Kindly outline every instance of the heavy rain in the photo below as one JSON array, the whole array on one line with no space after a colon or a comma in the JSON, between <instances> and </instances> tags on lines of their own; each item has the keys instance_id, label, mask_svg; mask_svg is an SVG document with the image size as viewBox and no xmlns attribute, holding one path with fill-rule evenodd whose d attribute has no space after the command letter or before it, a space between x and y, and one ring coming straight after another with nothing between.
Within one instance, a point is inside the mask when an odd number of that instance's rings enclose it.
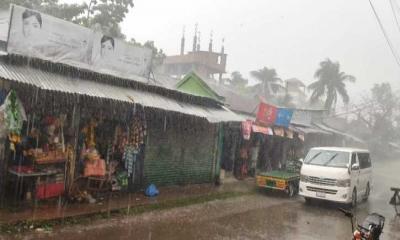
<instances>
[{"instance_id":1,"label":"heavy rain","mask_svg":"<svg viewBox=\"0 0 400 240\"><path fill-rule=\"evenodd\" d=\"M0 239L293 239L352 239L357 240L400 239L400 46L400 0L314 1L310 0L252 1L232 0L0 0Z\"/></svg>"}]
</instances>

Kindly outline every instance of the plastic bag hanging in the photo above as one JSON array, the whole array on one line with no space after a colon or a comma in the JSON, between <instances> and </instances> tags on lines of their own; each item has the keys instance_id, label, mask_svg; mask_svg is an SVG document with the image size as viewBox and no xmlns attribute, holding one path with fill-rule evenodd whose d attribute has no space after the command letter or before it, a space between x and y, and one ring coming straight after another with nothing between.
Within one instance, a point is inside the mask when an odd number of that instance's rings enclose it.
<instances>
[{"instance_id":1,"label":"plastic bag hanging","mask_svg":"<svg viewBox=\"0 0 400 240\"><path fill-rule=\"evenodd\" d=\"M7 96L4 105L5 103L5 120L6 126L9 132L10 133L14 135L20 135L21 133L23 122L27 120L26 114L21 102L18 98L16 92L12 89L9 94Z\"/></svg>"}]
</instances>

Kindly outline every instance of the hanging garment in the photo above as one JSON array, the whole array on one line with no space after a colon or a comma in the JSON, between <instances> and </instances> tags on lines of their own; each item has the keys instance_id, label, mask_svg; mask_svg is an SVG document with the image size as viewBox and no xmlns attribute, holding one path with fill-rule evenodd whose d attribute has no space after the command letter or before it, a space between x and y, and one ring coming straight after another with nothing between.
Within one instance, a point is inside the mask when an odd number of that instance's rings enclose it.
<instances>
[{"instance_id":1,"label":"hanging garment","mask_svg":"<svg viewBox=\"0 0 400 240\"><path fill-rule=\"evenodd\" d=\"M293 135L294 135L292 130L288 129L285 129L285 133L287 137L287 138L292 139L293 139Z\"/></svg>"},{"instance_id":2,"label":"hanging garment","mask_svg":"<svg viewBox=\"0 0 400 240\"><path fill-rule=\"evenodd\" d=\"M275 135L282 137L284 137L285 132L284 129L285 128L278 127L274 127L274 128L273 130Z\"/></svg>"},{"instance_id":3,"label":"hanging garment","mask_svg":"<svg viewBox=\"0 0 400 240\"><path fill-rule=\"evenodd\" d=\"M243 121L241 127L242 125L242 129L243 139L248 140L250 139L251 135L252 125L252 121L250 120L245 120L247 121Z\"/></svg>"},{"instance_id":4,"label":"hanging garment","mask_svg":"<svg viewBox=\"0 0 400 240\"><path fill-rule=\"evenodd\" d=\"M130 176L134 175L135 165L138 152L137 149L131 146L126 146L124 151L123 158L125 169L127 170L128 174L128 176Z\"/></svg>"},{"instance_id":5,"label":"hanging garment","mask_svg":"<svg viewBox=\"0 0 400 240\"><path fill-rule=\"evenodd\" d=\"M0 92L0 104L1 106L4 102L7 96L7 92L3 89L1 89Z\"/></svg>"},{"instance_id":6,"label":"hanging garment","mask_svg":"<svg viewBox=\"0 0 400 240\"><path fill-rule=\"evenodd\" d=\"M4 142L5 138L6 139L8 132L6 125L5 112L5 106L4 104L0 106L0 140Z\"/></svg>"},{"instance_id":7,"label":"hanging garment","mask_svg":"<svg viewBox=\"0 0 400 240\"><path fill-rule=\"evenodd\" d=\"M146 133L145 126L143 122L139 117L135 117L132 122L131 127L130 125L129 140L129 144L138 149L143 143L144 145L144 140Z\"/></svg>"}]
</instances>

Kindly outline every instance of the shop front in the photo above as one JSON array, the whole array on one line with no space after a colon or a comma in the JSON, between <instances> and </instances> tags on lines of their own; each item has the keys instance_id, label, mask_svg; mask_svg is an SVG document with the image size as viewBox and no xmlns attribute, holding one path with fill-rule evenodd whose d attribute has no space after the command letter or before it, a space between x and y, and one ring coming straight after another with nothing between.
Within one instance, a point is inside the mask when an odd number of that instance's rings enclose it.
<instances>
[{"instance_id":1,"label":"shop front","mask_svg":"<svg viewBox=\"0 0 400 240\"><path fill-rule=\"evenodd\" d=\"M4 154L0 161L2 206L17 203L32 202L36 204L40 201L49 199L66 200L78 202L93 202L111 193L116 194L141 191L150 184L158 186L200 183L212 183L219 172L218 163L219 122L241 121L236 115L215 103L208 106L210 100L196 103L196 96L187 97L192 102L179 102L173 98L169 98L156 93L82 79L77 79L24 65L16 66L1 60L0 77L0 91L5 98L0 108L4 129L0 138Z\"/></svg>"},{"instance_id":2,"label":"shop front","mask_svg":"<svg viewBox=\"0 0 400 240\"><path fill-rule=\"evenodd\" d=\"M304 157L305 151L305 132L298 128L294 128L291 122L294 109L279 108L269 104L261 102L258 108L258 113L256 118L247 120L242 122L240 127L236 131L237 139L226 139L235 144L229 144L235 147L234 154L225 156L235 156L232 166L232 170L237 179L242 179L249 176L254 177L259 171L269 171L293 167L297 167L297 160Z\"/></svg>"}]
</instances>

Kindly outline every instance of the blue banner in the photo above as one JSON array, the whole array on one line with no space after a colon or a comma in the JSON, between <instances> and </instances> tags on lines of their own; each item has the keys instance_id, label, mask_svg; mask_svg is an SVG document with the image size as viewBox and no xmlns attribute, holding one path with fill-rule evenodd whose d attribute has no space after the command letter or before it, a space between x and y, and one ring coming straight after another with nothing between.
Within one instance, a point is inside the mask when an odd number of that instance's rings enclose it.
<instances>
[{"instance_id":1,"label":"blue banner","mask_svg":"<svg viewBox=\"0 0 400 240\"><path fill-rule=\"evenodd\" d=\"M291 121L292 115L293 115L293 111L292 109L282 108L278 108L275 123L275 125L279 126L288 127Z\"/></svg>"}]
</instances>

